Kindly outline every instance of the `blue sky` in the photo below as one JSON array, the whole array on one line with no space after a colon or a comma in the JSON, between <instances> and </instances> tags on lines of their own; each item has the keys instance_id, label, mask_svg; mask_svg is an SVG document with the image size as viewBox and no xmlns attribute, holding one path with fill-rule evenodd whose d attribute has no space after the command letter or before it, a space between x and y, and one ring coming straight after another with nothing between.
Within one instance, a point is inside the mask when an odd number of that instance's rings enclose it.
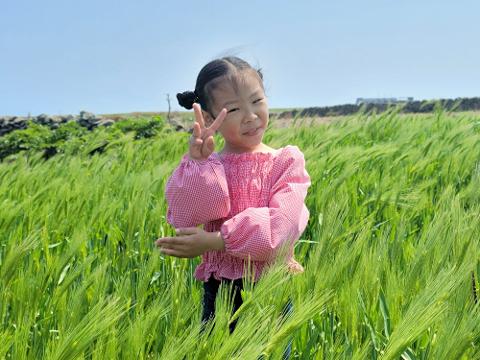
<instances>
[{"instance_id":1,"label":"blue sky","mask_svg":"<svg viewBox=\"0 0 480 360\"><path fill-rule=\"evenodd\" d=\"M480 1L407 0L337 1L230 1L92 0L75 1L67 0L2 0L0 8L0 115L77 114L81 109L99 114L140 111L163 111L167 109L166 95L170 94L173 110L182 110L176 101L175 93L194 89L197 73L205 63L219 56L236 55L263 69L266 89L270 107L301 107L354 103L357 97L401 97L412 96L418 99L450 98L480 96L480 27L478 23Z\"/></svg>"}]
</instances>

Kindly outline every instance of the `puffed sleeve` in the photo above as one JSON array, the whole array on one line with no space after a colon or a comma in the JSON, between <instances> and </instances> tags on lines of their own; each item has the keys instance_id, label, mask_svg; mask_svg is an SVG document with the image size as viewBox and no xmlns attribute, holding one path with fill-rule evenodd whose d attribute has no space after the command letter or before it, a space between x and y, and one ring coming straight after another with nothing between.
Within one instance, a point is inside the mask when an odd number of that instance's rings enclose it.
<instances>
[{"instance_id":1,"label":"puffed sleeve","mask_svg":"<svg viewBox=\"0 0 480 360\"><path fill-rule=\"evenodd\" d=\"M305 168L304 154L295 146L289 146L284 149L272 171L274 182L271 189L268 207L251 207L246 209L223 223L220 230L225 243L225 251L235 257L260 261L269 261L274 259L281 246L292 246L306 228L309 216L309 211L305 204L305 199L308 188L311 184L309 175Z\"/></svg>"},{"instance_id":2,"label":"puffed sleeve","mask_svg":"<svg viewBox=\"0 0 480 360\"><path fill-rule=\"evenodd\" d=\"M230 201L227 182L224 169L222 163L212 155L206 160L199 161L190 159L187 153L183 157L179 165L174 171L167 182L165 190L165 196L168 204L167 215L167 221L173 226L177 228L188 227L193 227L228 216L230 209Z\"/></svg>"}]
</instances>

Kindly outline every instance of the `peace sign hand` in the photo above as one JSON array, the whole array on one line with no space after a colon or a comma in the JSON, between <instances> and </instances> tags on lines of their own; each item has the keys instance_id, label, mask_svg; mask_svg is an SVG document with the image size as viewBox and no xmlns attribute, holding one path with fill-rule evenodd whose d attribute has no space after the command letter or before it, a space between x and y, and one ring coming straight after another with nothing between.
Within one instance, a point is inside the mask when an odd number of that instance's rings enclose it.
<instances>
[{"instance_id":1,"label":"peace sign hand","mask_svg":"<svg viewBox=\"0 0 480 360\"><path fill-rule=\"evenodd\" d=\"M224 107L209 128L205 127L205 123L203 117L200 104L194 102L193 107L195 115L195 121L193 129L193 133L189 141L189 155L191 159L198 160L207 160L214 150L214 141L213 136L215 132L221 125L226 116L227 111Z\"/></svg>"}]
</instances>

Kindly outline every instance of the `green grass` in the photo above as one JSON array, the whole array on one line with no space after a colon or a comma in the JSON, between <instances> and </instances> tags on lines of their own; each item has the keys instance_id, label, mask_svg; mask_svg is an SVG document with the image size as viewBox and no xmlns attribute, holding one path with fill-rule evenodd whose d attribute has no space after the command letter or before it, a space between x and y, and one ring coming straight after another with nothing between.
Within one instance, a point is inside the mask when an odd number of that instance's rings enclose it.
<instances>
[{"instance_id":1,"label":"green grass","mask_svg":"<svg viewBox=\"0 0 480 360\"><path fill-rule=\"evenodd\" d=\"M245 305L238 312L239 321L233 336L228 335L229 305L223 287L217 305L216 327L199 336L202 284L191 276L199 258L193 260L164 257L152 245L156 238L174 233L166 222L165 181L186 151L189 134L161 131L153 137L136 139L133 133L119 133L102 154L85 151L57 154L46 161L34 150L17 154L15 159L0 164L0 359L256 359L262 352L270 359L279 359L290 335L293 339L293 355L300 359L469 359L480 358L480 313L474 300L473 279L477 288L480 274L480 117L470 112L455 116L439 111L427 116L401 115L393 111L378 115L357 115L324 126L312 127L305 121L290 129L269 129L263 140L274 148L295 144L305 153L307 169L313 181L306 201L311 214L308 227L295 247L296 257L306 270L303 274L286 277L279 263L252 289L244 290ZM289 296L293 298L294 312L284 323L279 322L280 311ZM105 135L104 129L90 134L89 142L100 143Z\"/></svg>"}]
</instances>

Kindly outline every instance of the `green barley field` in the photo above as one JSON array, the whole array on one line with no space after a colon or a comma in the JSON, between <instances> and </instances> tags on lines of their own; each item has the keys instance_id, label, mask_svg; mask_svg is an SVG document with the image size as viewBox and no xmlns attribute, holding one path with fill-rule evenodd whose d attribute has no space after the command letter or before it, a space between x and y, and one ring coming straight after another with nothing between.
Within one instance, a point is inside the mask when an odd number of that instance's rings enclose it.
<instances>
[{"instance_id":1,"label":"green barley field","mask_svg":"<svg viewBox=\"0 0 480 360\"><path fill-rule=\"evenodd\" d=\"M312 126L308 119L298 119L290 129L269 129L263 140L275 149L293 143L304 152L312 184L306 201L311 214L308 227L295 247L296 258L305 268L304 274L286 275L281 263L275 264L254 287L250 283L242 294L245 302L232 319L226 289L221 288L215 323L209 323L208 331L199 334L203 285L192 277L200 258L180 259L161 255L153 245L156 238L173 234L173 229L166 221L165 182L187 149L188 134L162 131L152 138L135 139L129 132L110 142L103 153L63 153L44 160L38 152L24 152L0 164L0 359L258 359L279 359L290 338L293 342L291 359L480 359L480 315L479 302L480 252L480 115L472 113L448 113L439 109L428 116L400 115L397 110L381 114L359 114L324 125ZM294 312L282 321L280 312L288 297L293 298ZM92 142L101 142L106 130L98 129L92 134ZM227 325L235 318L240 319L232 336ZM222 146L220 137L216 139L217 150Z\"/></svg>"}]
</instances>

